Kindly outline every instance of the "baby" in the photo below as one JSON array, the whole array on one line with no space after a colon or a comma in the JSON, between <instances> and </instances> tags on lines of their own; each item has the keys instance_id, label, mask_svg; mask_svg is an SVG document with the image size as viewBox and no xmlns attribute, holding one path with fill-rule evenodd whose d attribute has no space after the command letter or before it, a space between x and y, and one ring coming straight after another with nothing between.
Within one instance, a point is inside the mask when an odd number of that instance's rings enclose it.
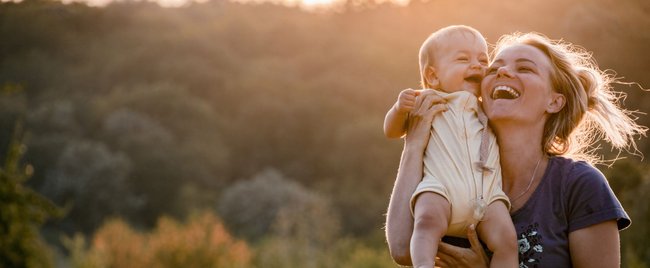
<instances>
[{"instance_id":1,"label":"baby","mask_svg":"<svg viewBox=\"0 0 650 268\"><path fill-rule=\"evenodd\" d=\"M384 122L384 133L392 139L405 135L409 113L413 108L417 96L426 90L434 90L448 109L434 117L429 141L424 154L423 178L411 198L411 211L414 217L414 228L411 240L411 257L414 267L434 267L436 254L441 238L445 236L465 237L468 225L475 224L480 238L493 253L490 267L518 267L518 261L516 233L509 214L510 202L501 188L501 173L496 138L487 125L487 120L480 107L477 96L480 92L480 86L488 60L486 41L479 31L467 26L450 26L439 30L430 35L421 46L419 55L422 90L406 89L400 93L397 101L389 111Z\"/></svg>"}]
</instances>

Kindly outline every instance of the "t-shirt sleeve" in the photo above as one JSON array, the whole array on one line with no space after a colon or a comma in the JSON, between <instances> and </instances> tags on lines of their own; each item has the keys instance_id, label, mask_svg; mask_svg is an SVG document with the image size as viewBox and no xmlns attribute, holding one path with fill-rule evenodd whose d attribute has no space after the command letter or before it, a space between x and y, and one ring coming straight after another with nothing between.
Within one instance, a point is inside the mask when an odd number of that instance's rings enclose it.
<instances>
[{"instance_id":1,"label":"t-shirt sleeve","mask_svg":"<svg viewBox=\"0 0 650 268\"><path fill-rule=\"evenodd\" d=\"M566 204L568 219L568 231L570 232L590 226L599 223L611 220L616 220L619 230L625 229L631 224L631 220L616 197L603 174L597 169L583 162L577 162L567 174L567 195Z\"/></svg>"}]
</instances>

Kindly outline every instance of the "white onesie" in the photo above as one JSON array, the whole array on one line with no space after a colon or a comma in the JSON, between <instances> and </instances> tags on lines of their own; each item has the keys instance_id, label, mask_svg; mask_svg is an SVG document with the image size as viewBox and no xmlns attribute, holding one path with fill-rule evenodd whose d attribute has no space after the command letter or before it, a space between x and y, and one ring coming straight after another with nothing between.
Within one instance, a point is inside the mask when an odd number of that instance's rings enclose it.
<instances>
[{"instance_id":1,"label":"white onesie","mask_svg":"<svg viewBox=\"0 0 650 268\"><path fill-rule=\"evenodd\" d=\"M451 93L435 91L447 101L447 111L435 116L432 124L431 135L424 156L423 178L411 198L411 212L413 213L417 196L424 192L433 192L446 198L451 206L451 217L446 236L466 237L466 228L477 221L474 215L477 201L482 199L485 206L501 199L509 210L510 204L508 199L501 187L502 181L498 147L495 136L487 126L487 120L479 120L479 113L484 118L476 96L466 91L459 91ZM485 146L483 159L480 159L480 153L482 138ZM487 131L485 139L482 137L484 130Z\"/></svg>"}]
</instances>

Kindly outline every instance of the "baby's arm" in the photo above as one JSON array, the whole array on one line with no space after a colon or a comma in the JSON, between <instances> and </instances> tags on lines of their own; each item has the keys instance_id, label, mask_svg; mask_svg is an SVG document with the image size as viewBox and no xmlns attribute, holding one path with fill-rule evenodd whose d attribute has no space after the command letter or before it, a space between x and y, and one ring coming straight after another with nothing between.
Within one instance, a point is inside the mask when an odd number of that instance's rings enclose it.
<instances>
[{"instance_id":1,"label":"baby's arm","mask_svg":"<svg viewBox=\"0 0 650 268\"><path fill-rule=\"evenodd\" d=\"M397 102L393 105L386 115L384 123L384 131L385 135L389 138L400 138L406 134L407 122L409 113L414 107L417 95L419 95L420 91L412 89L405 89L399 93Z\"/></svg>"}]
</instances>

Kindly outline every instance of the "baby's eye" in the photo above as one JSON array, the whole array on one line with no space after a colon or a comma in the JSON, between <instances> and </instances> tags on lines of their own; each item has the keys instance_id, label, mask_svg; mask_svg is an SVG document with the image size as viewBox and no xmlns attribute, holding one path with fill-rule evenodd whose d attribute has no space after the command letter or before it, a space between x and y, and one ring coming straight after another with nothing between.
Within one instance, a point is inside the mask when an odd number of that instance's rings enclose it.
<instances>
[{"instance_id":1,"label":"baby's eye","mask_svg":"<svg viewBox=\"0 0 650 268\"><path fill-rule=\"evenodd\" d=\"M467 61L470 59L467 57L459 57L458 60L461 61Z\"/></svg>"},{"instance_id":2,"label":"baby's eye","mask_svg":"<svg viewBox=\"0 0 650 268\"><path fill-rule=\"evenodd\" d=\"M488 65L488 61L483 59L478 61L481 63L479 64L486 66Z\"/></svg>"}]
</instances>

